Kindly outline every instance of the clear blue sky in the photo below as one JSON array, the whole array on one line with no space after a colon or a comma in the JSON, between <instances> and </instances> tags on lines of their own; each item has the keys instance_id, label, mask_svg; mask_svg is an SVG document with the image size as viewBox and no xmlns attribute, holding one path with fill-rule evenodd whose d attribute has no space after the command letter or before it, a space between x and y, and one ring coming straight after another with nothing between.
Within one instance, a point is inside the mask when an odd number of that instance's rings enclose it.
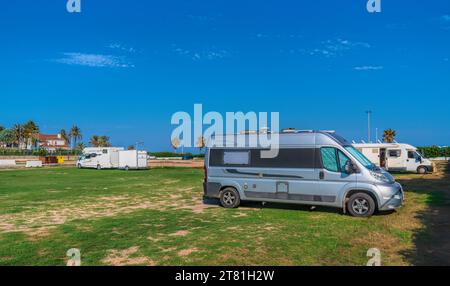
<instances>
[{"instance_id":1,"label":"clear blue sky","mask_svg":"<svg viewBox=\"0 0 450 286\"><path fill-rule=\"evenodd\" d=\"M365 10L366 0L345 1L215 0L202 1L82 0L82 14L66 13L66 0L50 0L28 1L3 1L0 7L0 94L1 102L0 125L10 126L14 123L34 119L44 133L54 133L75 123L82 129L86 142L91 134L109 135L114 144L126 146L138 140L145 140L147 149L154 151L170 149L171 115L180 110L192 112L194 103L202 103L206 111L280 111L281 127L296 127L300 129L334 129L347 138L358 140L366 138L366 110L373 110L373 127L396 129L399 140L417 145L448 145L450 141L450 4L448 0L424 1L382 1L382 13L370 14Z\"/></svg>"}]
</instances>

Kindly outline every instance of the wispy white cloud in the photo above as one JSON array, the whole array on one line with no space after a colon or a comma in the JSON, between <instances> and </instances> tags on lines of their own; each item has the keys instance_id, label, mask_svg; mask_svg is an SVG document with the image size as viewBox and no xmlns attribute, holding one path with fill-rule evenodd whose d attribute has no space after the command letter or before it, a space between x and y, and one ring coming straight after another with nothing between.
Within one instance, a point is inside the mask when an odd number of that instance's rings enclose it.
<instances>
[{"instance_id":1,"label":"wispy white cloud","mask_svg":"<svg viewBox=\"0 0 450 286\"><path fill-rule=\"evenodd\" d=\"M373 71L385 69L384 68L383 66L372 66L366 65L368 66L358 66L354 67L354 70L359 71Z\"/></svg>"},{"instance_id":2,"label":"wispy white cloud","mask_svg":"<svg viewBox=\"0 0 450 286\"><path fill-rule=\"evenodd\" d=\"M73 52L69 53L63 53L61 58L54 59L55 62L62 64L71 65L75 65L91 67L118 68L131 68L135 66L130 63L124 58L111 55L96 54L92 54Z\"/></svg>"},{"instance_id":3,"label":"wispy white cloud","mask_svg":"<svg viewBox=\"0 0 450 286\"><path fill-rule=\"evenodd\" d=\"M342 55L347 51L358 48L365 48L363 49L371 48L371 44L364 42L355 42L340 38L329 40L322 42L320 47L310 50L306 50L306 53L312 56L319 55L317 56L332 57Z\"/></svg>"},{"instance_id":4,"label":"wispy white cloud","mask_svg":"<svg viewBox=\"0 0 450 286\"><path fill-rule=\"evenodd\" d=\"M446 22L450 22L450 15L446 15L448 14L441 16L441 19Z\"/></svg>"},{"instance_id":5,"label":"wispy white cloud","mask_svg":"<svg viewBox=\"0 0 450 286\"><path fill-rule=\"evenodd\" d=\"M195 61L202 60L215 60L222 59L230 55L229 54L226 50L211 49L199 50L193 50L185 49L177 47L174 46L174 47L173 51L177 54L191 59Z\"/></svg>"},{"instance_id":6,"label":"wispy white cloud","mask_svg":"<svg viewBox=\"0 0 450 286\"><path fill-rule=\"evenodd\" d=\"M136 52L136 50L135 48L126 46L120 43L112 43L108 45L107 44L107 48L123 51L123 52L134 53Z\"/></svg>"}]
</instances>

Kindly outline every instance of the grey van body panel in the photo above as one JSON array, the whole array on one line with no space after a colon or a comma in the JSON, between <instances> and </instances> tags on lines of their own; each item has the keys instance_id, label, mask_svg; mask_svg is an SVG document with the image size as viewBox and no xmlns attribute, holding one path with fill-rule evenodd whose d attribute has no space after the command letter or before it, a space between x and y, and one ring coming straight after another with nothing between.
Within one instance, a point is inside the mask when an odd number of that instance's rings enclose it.
<instances>
[{"instance_id":1,"label":"grey van body panel","mask_svg":"<svg viewBox=\"0 0 450 286\"><path fill-rule=\"evenodd\" d=\"M257 168L250 166L210 166L210 154L211 148L207 149L205 160L207 171L207 183L205 183L205 196L219 198L221 189L225 187L233 187L238 191L242 201L258 201L327 206L344 208L347 194L354 190L363 190L375 196L378 206L383 206L387 200L382 198L392 197L399 187L395 184L391 184L385 189L383 194L377 186L380 182L376 181L365 167L350 154L343 146L348 146L352 144L337 135L321 132L301 132L303 133L279 134L279 148L283 149L298 148L313 148L318 151L323 147L332 147L338 149L351 159L358 169L358 172L350 175L338 172L329 172L320 165L313 168L287 168L269 167ZM235 150L239 147L213 147L213 149ZM220 137L219 142L230 142L229 135ZM255 135L233 135L233 139L239 136L251 137ZM321 180L319 175L323 171L325 179ZM264 149L262 148L247 148L240 149Z\"/></svg>"}]
</instances>

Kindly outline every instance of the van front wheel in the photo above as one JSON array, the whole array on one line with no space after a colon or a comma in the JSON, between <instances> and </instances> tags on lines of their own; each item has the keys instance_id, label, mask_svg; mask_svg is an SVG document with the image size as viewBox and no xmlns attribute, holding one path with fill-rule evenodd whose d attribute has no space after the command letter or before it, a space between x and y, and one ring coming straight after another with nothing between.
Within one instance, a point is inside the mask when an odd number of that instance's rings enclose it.
<instances>
[{"instance_id":1,"label":"van front wheel","mask_svg":"<svg viewBox=\"0 0 450 286\"><path fill-rule=\"evenodd\" d=\"M226 188L221 192L220 199L221 205L225 208L236 208L239 206L240 202L240 198L239 194L236 189L232 188Z\"/></svg>"},{"instance_id":2,"label":"van front wheel","mask_svg":"<svg viewBox=\"0 0 450 286\"><path fill-rule=\"evenodd\" d=\"M418 167L417 172L419 174L426 174L427 172L427 168L423 166L419 166L421 167Z\"/></svg>"},{"instance_id":3,"label":"van front wheel","mask_svg":"<svg viewBox=\"0 0 450 286\"><path fill-rule=\"evenodd\" d=\"M365 193L357 193L352 195L348 201L347 205L347 209L352 216L357 217L368 217L372 216L375 211L376 206L375 205L373 198L369 195Z\"/></svg>"}]
</instances>

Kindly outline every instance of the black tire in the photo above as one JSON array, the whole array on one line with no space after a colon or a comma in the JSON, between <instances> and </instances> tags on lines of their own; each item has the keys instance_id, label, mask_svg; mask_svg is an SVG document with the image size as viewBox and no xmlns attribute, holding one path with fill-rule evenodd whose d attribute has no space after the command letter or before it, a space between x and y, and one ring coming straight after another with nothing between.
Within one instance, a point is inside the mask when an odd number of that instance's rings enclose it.
<instances>
[{"instance_id":1,"label":"black tire","mask_svg":"<svg viewBox=\"0 0 450 286\"><path fill-rule=\"evenodd\" d=\"M225 208L237 208L240 204L240 198L239 194L236 189L229 187L230 188L225 188L221 193L220 197L220 201L221 205Z\"/></svg>"},{"instance_id":2,"label":"black tire","mask_svg":"<svg viewBox=\"0 0 450 286\"><path fill-rule=\"evenodd\" d=\"M97 170L101 170L101 166L99 165L97 165Z\"/></svg>"},{"instance_id":3,"label":"black tire","mask_svg":"<svg viewBox=\"0 0 450 286\"><path fill-rule=\"evenodd\" d=\"M369 195L365 193L354 193L349 199L347 203L347 209L350 214L355 217L369 217L373 215L376 209L376 205L374 199Z\"/></svg>"},{"instance_id":4,"label":"black tire","mask_svg":"<svg viewBox=\"0 0 450 286\"><path fill-rule=\"evenodd\" d=\"M419 166L417 169L417 173L420 174L426 174L428 171L426 167L424 166Z\"/></svg>"},{"instance_id":5,"label":"black tire","mask_svg":"<svg viewBox=\"0 0 450 286\"><path fill-rule=\"evenodd\" d=\"M82 168L81 164L77 164L77 168L80 169Z\"/></svg>"},{"instance_id":6,"label":"black tire","mask_svg":"<svg viewBox=\"0 0 450 286\"><path fill-rule=\"evenodd\" d=\"M128 171L129 171L129 166L125 166L125 170Z\"/></svg>"}]
</instances>

